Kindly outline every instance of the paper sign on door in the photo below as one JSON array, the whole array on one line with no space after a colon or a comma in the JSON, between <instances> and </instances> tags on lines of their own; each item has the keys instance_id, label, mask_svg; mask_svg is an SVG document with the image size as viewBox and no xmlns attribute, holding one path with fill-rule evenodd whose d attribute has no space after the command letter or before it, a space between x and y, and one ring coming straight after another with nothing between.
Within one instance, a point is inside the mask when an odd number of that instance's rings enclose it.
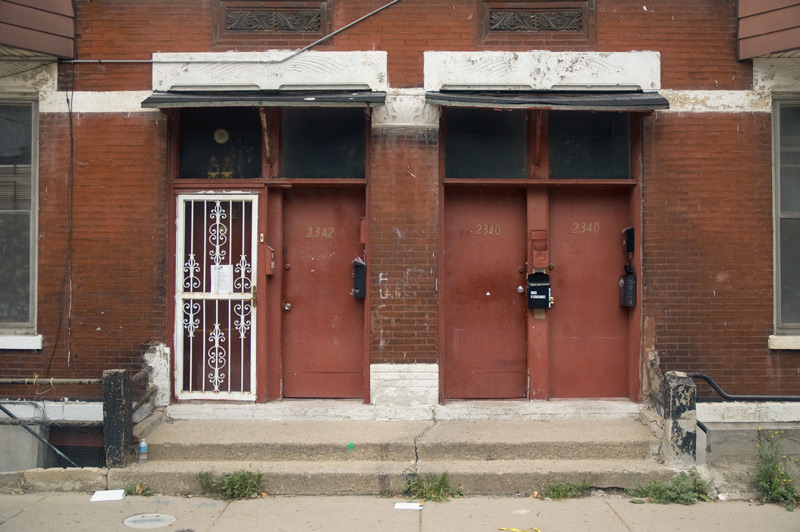
<instances>
[{"instance_id":1,"label":"paper sign on door","mask_svg":"<svg viewBox=\"0 0 800 532\"><path fill-rule=\"evenodd\" d=\"M211 265L211 292L221 294L233 294L233 265Z\"/></svg>"}]
</instances>

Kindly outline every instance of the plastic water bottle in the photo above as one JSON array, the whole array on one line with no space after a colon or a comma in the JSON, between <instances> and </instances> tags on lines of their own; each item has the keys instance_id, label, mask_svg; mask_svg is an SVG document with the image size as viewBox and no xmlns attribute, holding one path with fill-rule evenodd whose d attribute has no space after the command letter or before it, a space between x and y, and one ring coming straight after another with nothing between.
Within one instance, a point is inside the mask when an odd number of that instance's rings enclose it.
<instances>
[{"instance_id":1,"label":"plastic water bottle","mask_svg":"<svg viewBox=\"0 0 800 532\"><path fill-rule=\"evenodd\" d=\"M147 454L148 448L146 440L143 437L139 442L139 463L145 463L147 460Z\"/></svg>"}]
</instances>

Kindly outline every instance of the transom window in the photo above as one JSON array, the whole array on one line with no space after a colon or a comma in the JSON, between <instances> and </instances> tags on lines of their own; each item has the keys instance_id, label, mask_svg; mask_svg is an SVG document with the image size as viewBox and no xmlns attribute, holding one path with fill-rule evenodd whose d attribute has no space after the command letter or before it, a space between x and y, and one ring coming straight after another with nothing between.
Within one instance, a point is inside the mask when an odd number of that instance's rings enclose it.
<instances>
[{"instance_id":1,"label":"transom window","mask_svg":"<svg viewBox=\"0 0 800 532\"><path fill-rule=\"evenodd\" d=\"M180 179L241 179L264 178L306 179L364 179L366 175L366 120L363 108L303 107L269 108L236 107L232 108L189 108L181 111L180 164Z\"/></svg>"},{"instance_id":2,"label":"transom window","mask_svg":"<svg viewBox=\"0 0 800 532\"><path fill-rule=\"evenodd\" d=\"M447 108L446 116L445 177L455 179L530 179L533 166L546 167L548 178L581 180L598 179L628 179L632 178L631 159L631 118L628 112L553 111L541 113L518 110L505 110L462 108Z\"/></svg>"}]
</instances>

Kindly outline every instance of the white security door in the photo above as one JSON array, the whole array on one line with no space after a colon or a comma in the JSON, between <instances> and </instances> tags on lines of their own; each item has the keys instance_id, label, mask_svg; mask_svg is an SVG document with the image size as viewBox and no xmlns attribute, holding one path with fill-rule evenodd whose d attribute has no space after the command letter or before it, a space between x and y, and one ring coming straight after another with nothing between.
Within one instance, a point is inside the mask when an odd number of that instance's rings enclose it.
<instances>
[{"instance_id":1,"label":"white security door","mask_svg":"<svg viewBox=\"0 0 800 532\"><path fill-rule=\"evenodd\" d=\"M256 400L256 302L257 196L250 194L194 194L179 196L177 205L175 338L176 342L176 390L179 399L223 399Z\"/></svg>"}]
</instances>

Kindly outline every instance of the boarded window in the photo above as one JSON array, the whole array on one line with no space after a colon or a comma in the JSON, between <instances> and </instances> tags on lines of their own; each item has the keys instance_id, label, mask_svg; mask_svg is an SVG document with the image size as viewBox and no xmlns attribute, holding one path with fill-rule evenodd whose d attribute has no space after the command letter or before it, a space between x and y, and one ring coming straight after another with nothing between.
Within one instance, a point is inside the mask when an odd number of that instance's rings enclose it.
<instances>
[{"instance_id":1,"label":"boarded window","mask_svg":"<svg viewBox=\"0 0 800 532\"><path fill-rule=\"evenodd\" d=\"M365 123L364 109L356 108L284 108L282 121L283 143L282 153L283 177L291 178L365 178Z\"/></svg>"},{"instance_id":2,"label":"boarded window","mask_svg":"<svg viewBox=\"0 0 800 532\"><path fill-rule=\"evenodd\" d=\"M631 175L630 154L630 126L628 113L559 111L550 113L550 131L549 142L551 179L629 179Z\"/></svg>"},{"instance_id":3,"label":"boarded window","mask_svg":"<svg viewBox=\"0 0 800 532\"><path fill-rule=\"evenodd\" d=\"M254 108L205 108L203 109L183 109L181 119L180 177L186 179L236 179L261 177L261 127L258 111Z\"/></svg>"},{"instance_id":4,"label":"boarded window","mask_svg":"<svg viewBox=\"0 0 800 532\"><path fill-rule=\"evenodd\" d=\"M527 166L526 113L522 111L500 111L489 109L465 109L449 108L446 117L446 139L445 178L474 178L523 179L527 177Z\"/></svg>"}]
</instances>

